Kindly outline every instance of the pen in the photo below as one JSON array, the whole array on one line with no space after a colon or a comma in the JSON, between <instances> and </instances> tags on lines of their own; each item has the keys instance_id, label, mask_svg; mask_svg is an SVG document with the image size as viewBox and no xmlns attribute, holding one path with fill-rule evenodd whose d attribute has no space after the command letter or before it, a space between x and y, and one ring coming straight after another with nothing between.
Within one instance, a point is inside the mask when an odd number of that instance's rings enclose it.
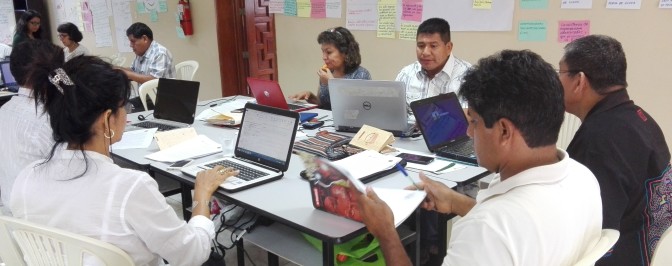
<instances>
[{"instance_id":1,"label":"pen","mask_svg":"<svg viewBox=\"0 0 672 266\"><path fill-rule=\"evenodd\" d=\"M421 190L413 180L408 174L404 168L400 164L396 164L397 169L405 176L407 177L416 188L417 190Z\"/></svg>"},{"instance_id":2,"label":"pen","mask_svg":"<svg viewBox=\"0 0 672 266\"><path fill-rule=\"evenodd\" d=\"M324 116L317 118L315 119L319 121L320 121L320 120L325 118L329 116L328 115L324 115Z\"/></svg>"}]
</instances>

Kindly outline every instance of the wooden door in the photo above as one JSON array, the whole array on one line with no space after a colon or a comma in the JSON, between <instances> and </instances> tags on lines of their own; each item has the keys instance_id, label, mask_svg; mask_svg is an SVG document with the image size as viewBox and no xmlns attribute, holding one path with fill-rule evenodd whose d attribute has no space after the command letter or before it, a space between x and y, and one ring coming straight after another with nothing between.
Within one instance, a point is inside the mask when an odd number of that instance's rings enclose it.
<instances>
[{"instance_id":1,"label":"wooden door","mask_svg":"<svg viewBox=\"0 0 672 266\"><path fill-rule=\"evenodd\" d=\"M269 14L268 4L270 0L246 0L246 24L247 42L249 54L249 64L250 76L263 79L274 80L278 81L277 74L277 63L275 39L275 28L273 14Z\"/></svg>"},{"instance_id":2,"label":"wooden door","mask_svg":"<svg viewBox=\"0 0 672 266\"><path fill-rule=\"evenodd\" d=\"M268 13L268 0L215 0L216 20L221 82L223 96L238 95L250 95L247 86L246 77L254 77L278 81L274 22L273 15Z\"/></svg>"}]
</instances>

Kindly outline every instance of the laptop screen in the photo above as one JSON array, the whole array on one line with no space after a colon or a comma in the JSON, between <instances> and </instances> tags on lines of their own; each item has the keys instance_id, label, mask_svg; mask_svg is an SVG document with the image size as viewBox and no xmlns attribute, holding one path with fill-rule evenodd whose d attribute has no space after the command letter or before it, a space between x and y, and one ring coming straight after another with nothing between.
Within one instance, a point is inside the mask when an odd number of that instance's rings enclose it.
<instances>
[{"instance_id":1,"label":"laptop screen","mask_svg":"<svg viewBox=\"0 0 672 266\"><path fill-rule=\"evenodd\" d=\"M12 86L17 85L15 79L12 74L10 70L10 66L9 61L2 61L4 62L0 62L0 69L2 77L2 81L5 86Z\"/></svg>"},{"instance_id":2,"label":"laptop screen","mask_svg":"<svg viewBox=\"0 0 672 266\"><path fill-rule=\"evenodd\" d=\"M412 108L417 122L421 128L426 142L431 149L453 141L459 138L466 136L468 125L464 112L457 97L453 92L448 94L443 94L411 103Z\"/></svg>"},{"instance_id":3,"label":"laptop screen","mask_svg":"<svg viewBox=\"0 0 672 266\"><path fill-rule=\"evenodd\" d=\"M168 79L160 78L157 89L157 96L155 106L154 117L161 119L183 123L190 124L194 123L195 112L197 104L200 83L195 81Z\"/></svg>"},{"instance_id":4,"label":"laptop screen","mask_svg":"<svg viewBox=\"0 0 672 266\"><path fill-rule=\"evenodd\" d=\"M288 168L292 148L298 124L299 114L295 112L248 103L246 107L240 130L236 147L235 155L280 170L284 171Z\"/></svg>"}]
</instances>

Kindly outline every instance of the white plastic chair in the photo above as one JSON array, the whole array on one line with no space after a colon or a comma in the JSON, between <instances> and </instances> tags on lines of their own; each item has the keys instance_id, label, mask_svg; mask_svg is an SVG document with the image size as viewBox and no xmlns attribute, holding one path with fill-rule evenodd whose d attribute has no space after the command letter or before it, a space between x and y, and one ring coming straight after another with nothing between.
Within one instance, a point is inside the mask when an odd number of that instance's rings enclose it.
<instances>
[{"instance_id":1,"label":"white plastic chair","mask_svg":"<svg viewBox=\"0 0 672 266\"><path fill-rule=\"evenodd\" d=\"M66 266L83 265L84 253L97 258L108 265L131 266L135 264L126 253L114 245L95 239L58 229L7 216L0 216L0 257L5 265L61 265Z\"/></svg>"},{"instance_id":2,"label":"white plastic chair","mask_svg":"<svg viewBox=\"0 0 672 266\"><path fill-rule=\"evenodd\" d=\"M177 73L176 78L182 80L186 80L193 81L193 78L196 72L199 67L199 63L197 61L191 60L190 60L178 63L175 67Z\"/></svg>"},{"instance_id":3,"label":"white plastic chair","mask_svg":"<svg viewBox=\"0 0 672 266\"><path fill-rule=\"evenodd\" d=\"M153 103L156 103L156 88L158 87L159 79L154 79L146 82L140 85L139 90L139 96L145 110L146 112L148 109L146 99L146 97L148 94Z\"/></svg>"},{"instance_id":4,"label":"white plastic chair","mask_svg":"<svg viewBox=\"0 0 672 266\"><path fill-rule=\"evenodd\" d=\"M652 258L650 266L665 266L672 265L672 227L669 227L663 234L659 240L655 248Z\"/></svg>"},{"instance_id":5,"label":"white plastic chair","mask_svg":"<svg viewBox=\"0 0 672 266\"><path fill-rule=\"evenodd\" d=\"M592 248L585 252L583 256L580 259L574 266L585 266L594 265L597 260L598 260L605 254L610 250L620 237L620 231L613 229L602 229L601 237L598 241Z\"/></svg>"},{"instance_id":6,"label":"white plastic chair","mask_svg":"<svg viewBox=\"0 0 672 266\"><path fill-rule=\"evenodd\" d=\"M556 146L562 149L566 149L569 144L573 138L576 132L579 128L581 124L581 120L577 117L571 114L566 112L564 118L559 134L558 140Z\"/></svg>"},{"instance_id":7,"label":"white plastic chair","mask_svg":"<svg viewBox=\"0 0 672 266\"><path fill-rule=\"evenodd\" d=\"M126 57L120 56L121 57L117 57L113 59L112 58L111 64L115 66L123 67L124 64L126 60Z\"/></svg>"}]
</instances>

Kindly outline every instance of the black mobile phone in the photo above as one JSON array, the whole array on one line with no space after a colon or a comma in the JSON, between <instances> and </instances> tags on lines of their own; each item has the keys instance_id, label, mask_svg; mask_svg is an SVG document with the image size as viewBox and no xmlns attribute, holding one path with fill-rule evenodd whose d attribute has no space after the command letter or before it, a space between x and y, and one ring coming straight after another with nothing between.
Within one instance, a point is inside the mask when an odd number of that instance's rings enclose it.
<instances>
[{"instance_id":1,"label":"black mobile phone","mask_svg":"<svg viewBox=\"0 0 672 266\"><path fill-rule=\"evenodd\" d=\"M166 168L168 169L166 170L178 170L183 167L184 167L193 161L192 159L184 159L186 160L182 160L175 162Z\"/></svg>"},{"instance_id":2,"label":"black mobile phone","mask_svg":"<svg viewBox=\"0 0 672 266\"><path fill-rule=\"evenodd\" d=\"M404 153L400 153L400 154L396 156L399 157L407 161L408 162L426 165L434 161L435 158L427 156L418 155L416 154Z\"/></svg>"}]
</instances>

